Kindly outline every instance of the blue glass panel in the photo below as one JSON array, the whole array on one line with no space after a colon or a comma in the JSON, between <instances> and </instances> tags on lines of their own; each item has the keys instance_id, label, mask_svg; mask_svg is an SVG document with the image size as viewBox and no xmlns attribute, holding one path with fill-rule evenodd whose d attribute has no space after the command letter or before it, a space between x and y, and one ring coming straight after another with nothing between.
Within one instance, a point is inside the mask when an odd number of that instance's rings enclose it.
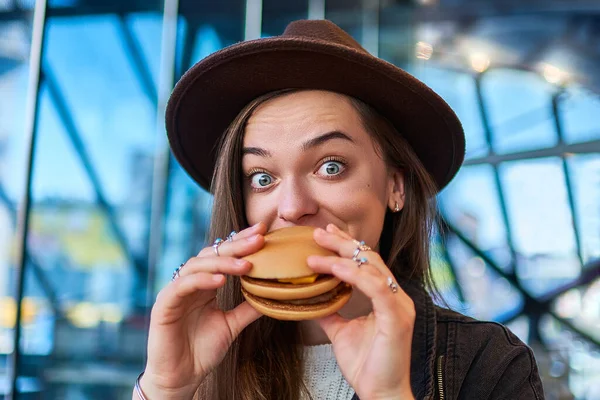
<instances>
[{"instance_id":1,"label":"blue glass panel","mask_svg":"<svg viewBox=\"0 0 600 400\"><path fill-rule=\"evenodd\" d=\"M48 21L47 46L44 65L61 93L89 154L108 199L113 204L124 202L130 194L130 184L137 167L131 163L131 155L137 152L153 152L155 143L155 112L152 99L146 97L129 59L124 50L118 18L114 16L87 16L78 18L53 18ZM109 157L112 162L103 162Z\"/></svg>"},{"instance_id":2,"label":"blue glass panel","mask_svg":"<svg viewBox=\"0 0 600 400\"><path fill-rule=\"evenodd\" d=\"M600 98L597 94L583 88L578 87L568 88L565 95L560 98L559 109L563 124L563 132L565 142L570 143L586 141L600 138L600 127L598 123L597 117L600 113Z\"/></svg>"},{"instance_id":3,"label":"blue glass panel","mask_svg":"<svg viewBox=\"0 0 600 400\"><path fill-rule=\"evenodd\" d=\"M203 25L198 30L196 34L194 48L192 54L191 62L190 66L223 47L223 43L214 26L210 25Z\"/></svg>"},{"instance_id":4,"label":"blue glass panel","mask_svg":"<svg viewBox=\"0 0 600 400\"><path fill-rule=\"evenodd\" d=\"M408 70L439 94L452 108L455 112L463 125L466 137L466 159L484 156L489 152L489 146L485 138L484 129L482 123L480 110L478 104L475 81L471 75L446 69L436 67L430 64L413 64L413 68Z\"/></svg>"},{"instance_id":5,"label":"blue glass panel","mask_svg":"<svg viewBox=\"0 0 600 400\"><path fill-rule=\"evenodd\" d=\"M294 20L308 18L308 0L291 0L287 1L273 0L263 0L262 5L262 10L263 14L262 19L262 36L265 37L279 35L284 31L288 23Z\"/></svg>"},{"instance_id":6,"label":"blue glass panel","mask_svg":"<svg viewBox=\"0 0 600 400\"><path fill-rule=\"evenodd\" d=\"M17 304L15 300L16 291L14 286L15 278L15 264L17 243L16 230L17 211L25 191L25 180L27 168L26 127L26 108L31 45L32 13L26 13L22 19L14 20L6 19L0 20L0 231L0 397L8 393L9 377L13 374L12 365L6 355L12 353ZM0 6L1 12L9 14L18 5L11 2L3 2ZM42 353L48 349L43 347L38 349Z\"/></svg>"},{"instance_id":7,"label":"blue glass panel","mask_svg":"<svg viewBox=\"0 0 600 400\"><path fill-rule=\"evenodd\" d=\"M32 197L37 200L63 200L93 203L97 197L87 175L84 170L82 162L68 136L52 102L45 85L42 85L40 94L39 125L36 146L37 150L34 161L34 174L32 186Z\"/></svg>"},{"instance_id":8,"label":"blue glass panel","mask_svg":"<svg viewBox=\"0 0 600 400\"><path fill-rule=\"evenodd\" d=\"M600 259L600 155L576 155L568 158L568 164L575 200L575 208L574 213L578 223L582 257L584 263L589 263L594 260Z\"/></svg>"},{"instance_id":9,"label":"blue glass panel","mask_svg":"<svg viewBox=\"0 0 600 400\"><path fill-rule=\"evenodd\" d=\"M572 215L568 202L563 170L560 159L552 158L505 163L500 166L500 175L506 199L513 244L517 255L517 273L523 284L534 294L538 295L576 278L580 272L581 268L577 255L572 220Z\"/></svg>"},{"instance_id":10,"label":"blue glass panel","mask_svg":"<svg viewBox=\"0 0 600 400\"><path fill-rule=\"evenodd\" d=\"M478 247L494 260L502 268L508 269L512 261L507 241L507 233L502 216L498 192L494 180L492 167L487 165L463 167L455 178L440 194L440 207L443 215Z\"/></svg>"},{"instance_id":11,"label":"blue glass panel","mask_svg":"<svg viewBox=\"0 0 600 400\"><path fill-rule=\"evenodd\" d=\"M460 311L479 319L490 320L502 320L510 318L521 309L523 300L521 295L507 280L500 276L479 257L477 257L457 236L451 235L447 241L448 253L453 263L456 267L457 277L466 301L466 308Z\"/></svg>"},{"instance_id":12,"label":"blue glass panel","mask_svg":"<svg viewBox=\"0 0 600 400\"><path fill-rule=\"evenodd\" d=\"M557 143L557 137L552 117L552 111L551 98L556 89L535 73L513 70L491 70L482 79L482 91L492 131L494 151L501 154L549 147Z\"/></svg>"}]
</instances>

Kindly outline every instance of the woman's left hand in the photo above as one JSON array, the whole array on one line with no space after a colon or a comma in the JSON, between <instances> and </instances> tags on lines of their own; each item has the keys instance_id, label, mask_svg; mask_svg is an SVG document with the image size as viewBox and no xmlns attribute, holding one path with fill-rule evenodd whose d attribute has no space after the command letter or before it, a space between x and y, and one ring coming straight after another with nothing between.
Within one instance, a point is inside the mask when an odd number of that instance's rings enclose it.
<instances>
[{"instance_id":1,"label":"woman's left hand","mask_svg":"<svg viewBox=\"0 0 600 400\"><path fill-rule=\"evenodd\" d=\"M368 262L359 266L352 258L357 245L350 236L332 224L328 224L327 230L319 229L315 231L314 238L319 245L338 253L339 257L310 256L307 263L315 272L331 274L350 284L371 299L372 311L368 315L348 320L337 313L317 321L330 339L340 369L345 378L361 399L413 399L410 382L411 345L416 312L413 301L398 285L391 272L377 253L373 251L360 252L358 258L367 258ZM398 290L393 291L388 282L388 277L392 278Z\"/></svg>"}]
</instances>

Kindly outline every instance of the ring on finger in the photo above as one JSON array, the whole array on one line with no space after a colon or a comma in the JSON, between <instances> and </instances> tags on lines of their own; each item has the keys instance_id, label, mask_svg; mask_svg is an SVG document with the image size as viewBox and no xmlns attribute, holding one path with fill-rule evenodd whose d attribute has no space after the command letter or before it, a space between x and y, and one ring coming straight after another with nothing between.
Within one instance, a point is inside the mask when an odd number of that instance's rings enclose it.
<instances>
[{"instance_id":1,"label":"ring on finger","mask_svg":"<svg viewBox=\"0 0 600 400\"><path fill-rule=\"evenodd\" d=\"M361 266L362 265L368 263L368 259L365 257L363 257L361 258L357 260L356 259L357 265L357 267L360 268Z\"/></svg>"},{"instance_id":2,"label":"ring on finger","mask_svg":"<svg viewBox=\"0 0 600 400\"><path fill-rule=\"evenodd\" d=\"M227 236L226 241L231 242L233 241L233 237L238 233L234 230Z\"/></svg>"},{"instance_id":3,"label":"ring on finger","mask_svg":"<svg viewBox=\"0 0 600 400\"><path fill-rule=\"evenodd\" d=\"M353 241L357 246L353 253L352 258L353 261L357 262L359 261L358 256L361 251L365 252L367 251L371 251L371 248L367 245L366 245L364 241L360 241L353 240Z\"/></svg>"},{"instance_id":4,"label":"ring on finger","mask_svg":"<svg viewBox=\"0 0 600 400\"><path fill-rule=\"evenodd\" d=\"M360 249L360 251L371 251L372 249L363 241L353 240L353 241L357 246L358 249Z\"/></svg>"},{"instance_id":5,"label":"ring on finger","mask_svg":"<svg viewBox=\"0 0 600 400\"><path fill-rule=\"evenodd\" d=\"M394 281L392 277L388 277L387 280L387 284L390 289L393 292L391 293L396 293L398 290L398 286Z\"/></svg>"},{"instance_id":6,"label":"ring on finger","mask_svg":"<svg viewBox=\"0 0 600 400\"><path fill-rule=\"evenodd\" d=\"M215 256L220 256L219 252L219 248L224 242L225 241L221 238L217 238L213 243L212 248L213 246L214 253L217 255Z\"/></svg>"},{"instance_id":7,"label":"ring on finger","mask_svg":"<svg viewBox=\"0 0 600 400\"><path fill-rule=\"evenodd\" d=\"M174 281L178 278L180 277L180 273L181 269L185 266L185 263L181 263L173 272L171 280Z\"/></svg>"}]
</instances>

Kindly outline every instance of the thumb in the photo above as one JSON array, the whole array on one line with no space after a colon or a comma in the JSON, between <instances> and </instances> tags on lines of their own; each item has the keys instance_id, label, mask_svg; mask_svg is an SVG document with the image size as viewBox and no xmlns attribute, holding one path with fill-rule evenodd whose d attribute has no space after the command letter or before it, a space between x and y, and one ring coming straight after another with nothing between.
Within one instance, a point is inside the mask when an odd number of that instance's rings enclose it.
<instances>
[{"instance_id":1,"label":"thumb","mask_svg":"<svg viewBox=\"0 0 600 400\"><path fill-rule=\"evenodd\" d=\"M317 320L318 323L328 337L331 342L333 343L339 331L347 322L346 318L341 317L339 313L336 313Z\"/></svg>"},{"instance_id":2,"label":"thumb","mask_svg":"<svg viewBox=\"0 0 600 400\"><path fill-rule=\"evenodd\" d=\"M246 302L245 301L239 305L232 310L225 313L225 318L232 336L233 341L241 332L244 329L251 323L261 317L262 315Z\"/></svg>"}]
</instances>

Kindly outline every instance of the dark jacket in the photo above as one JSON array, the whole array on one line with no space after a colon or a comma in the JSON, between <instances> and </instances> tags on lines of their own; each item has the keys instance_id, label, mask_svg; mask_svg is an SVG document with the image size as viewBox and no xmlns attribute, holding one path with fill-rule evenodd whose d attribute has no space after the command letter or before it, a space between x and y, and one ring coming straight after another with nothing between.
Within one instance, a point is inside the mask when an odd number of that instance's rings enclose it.
<instances>
[{"instance_id":1,"label":"dark jacket","mask_svg":"<svg viewBox=\"0 0 600 400\"><path fill-rule=\"evenodd\" d=\"M478 321L455 312L435 306L429 294L421 287L414 284L402 284L402 288L413 300L416 310L416 318L413 335L411 369L411 384L413 393L416 399L458 399L481 400L485 399L538 400L544 399L543 390L534 356L532 350L505 327L499 323ZM358 400L358 396L354 395L353 400Z\"/></svg>"}]
</instances>

